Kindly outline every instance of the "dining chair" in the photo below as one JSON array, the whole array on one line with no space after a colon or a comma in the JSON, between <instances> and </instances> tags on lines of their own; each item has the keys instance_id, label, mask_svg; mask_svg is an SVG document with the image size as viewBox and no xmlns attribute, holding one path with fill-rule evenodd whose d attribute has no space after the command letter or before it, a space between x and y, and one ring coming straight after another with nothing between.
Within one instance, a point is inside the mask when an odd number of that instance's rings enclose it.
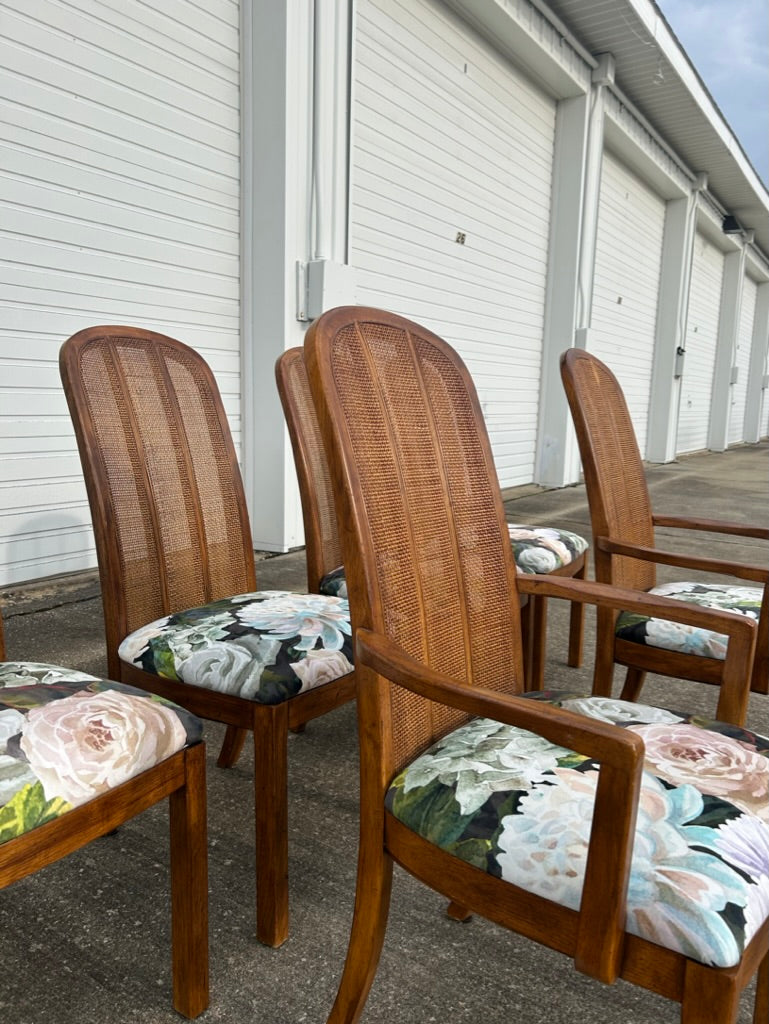
<instances>
[{"instance_id":1,"label":"dining chair","mask_svg":"<svg viewBox=\"0 0 769 1024\"><path fill-rule=\"evenodd\" d=\"M571 957L577 969L608 984L620 977L682 1003L682 1024L734 1024L740 992L758 972L755 1024L765 1024L769 1001L769 930L766 885L769 874L769 739L724 722L708 722L684 712L554 690L523 694L519 592L674 616L692 625L717 625L729 638L723 689L746 690L757 626L748 618L591 582L516 573L488 436L471 378L454 350L414 322L374 309L346 306L324 313L307 332L304 355L331 468L356 642L361 779L358 881L348 954L330 1023L359 1021L379 960L387 922L394 862L455 903Z\"/></svg>"},{"instance_id":2,"label":"dining chair","mask_svg":"<svg viewBox=\"0 0 769 1024\"><path fill-rule=\"evenodd\" d=\"M133 687L102 680L75 670L33 662L7 661L0 618L0 889L32 874L116 829L139 813L167 799L169 803L173 997L174 1008L189 1019L198 1016L209 1004L205 748L200 721L181 708Z\"/></svg>"},{"instance_id":3,"label":"dining chair","mask_svg":"<svg viewBox=\"0 0 769 1024\"><path fill-rule=\"evenodd\" d=\"M769 694L769 569L766 565L742 564L725 556L724 537L769 539L769 528L700 518L693 514L682 516L654 514L630 412L615 374L601 361L585 350L571 349L561 356L561 374L576 430L592 523L596 580L700 605L739 612L758 621L756 653L751 674L751 690ZM716 633L674 623L664 617L640 615L630 610L599 609L597 613L597 638L593 693L610 695L615 662L628 668L621 697L632 701L639 698L646 672L720 685L725 649L724 638ZM705 531L722 537L713 548L721 557L696 557L660 546L654 534L656 529ZM732 577L732 582L706 580L702 577L657 585L656 564ZM745 708L732 711L733 721L742 722Z\"/></svg>"},{"instance_id":4,"label":"dining chair","mask_svg":"<svg viewBox=\"0 0 769 1024\"><path fill-rule=\"evenodd\" d=\"M302 506L306 551L308 591L346 596L346 585L329 469L307 376L302 347L295 347L282 353L276 363L276 381L292 446ZM588 543L583 537L571 531L554 527L539 527L516 523L508 524L517 570L523 573L547 573L584 579L587 571ZM547 623L547 600L535 595L523 607L525 677L528 689L542 689L544 679ZM579 668L582 660L584 624L584 605L575 601L571 605L566 664Z\"/></svg>"},{"instance_id":5,"label":"dining chair","mask_svg":"<svg viewBox=\"0 0 769 1024\"><path fill-rule=\"evenodd\" d=\"M287 733L355 696L347 600L332 596L256 590L254 555L243 486L229 425L213 374L201 355L184 344L149 330L115 326L88 328L66 341L60 352L60 370L77 438L93 522L103 601L109 671L116 678L163 695L203 717L228 725L219 765L232 765L249 730L254 735L254 789L257 939L278 947L288 936Z\"/></svg>"}]
</instances>

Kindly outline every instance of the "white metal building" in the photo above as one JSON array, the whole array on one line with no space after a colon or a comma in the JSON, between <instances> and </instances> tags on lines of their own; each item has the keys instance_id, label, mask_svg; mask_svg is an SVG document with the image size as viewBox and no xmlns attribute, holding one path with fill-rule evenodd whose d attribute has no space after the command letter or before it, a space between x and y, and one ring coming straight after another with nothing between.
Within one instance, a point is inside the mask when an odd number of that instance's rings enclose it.
<instances>
[{"instance_id":1,"label":"white metal building","mask_svg":"<svg viewBox=\"0 0 769 1024\"><path fill-rule=\"evenodd\" d=\"M344 301L384 306L426 323L460 350L477 383L503 488L536 482L556 487L579 479L579 465L558 372L558 356L569 345L585 346L613 366L627 394L642 450L649 461L665 462L682 453L755 441L769 433L769 194L651 0L205 0L0 0L0 585L91 567L94 557L84 485L57 371L58 348L72 332L97 323L141 324L182 339L202 351L216 372L241 453L256 546L277 551L303 543L293 466L273 381L273 362L284 348L301 343L306 326L319 311Z\"/></svg>"}]
</instances>

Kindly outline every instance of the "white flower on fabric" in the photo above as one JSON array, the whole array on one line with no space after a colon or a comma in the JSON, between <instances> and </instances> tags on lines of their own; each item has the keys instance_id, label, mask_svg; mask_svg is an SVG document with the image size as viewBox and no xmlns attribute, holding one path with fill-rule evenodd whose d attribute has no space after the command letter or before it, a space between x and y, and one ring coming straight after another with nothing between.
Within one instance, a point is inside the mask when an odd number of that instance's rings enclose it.
<instances>
[{"instance_id":1,"label":"white flower on fabric","mask_svg":"<svg viewBox=\"0 0 769 1024\"><path fill-rule=\"evenodd\" d=\"M546 574L558 568L563 564L552 551L542 547L532 546L519 551L515 555L516 565L520 571L530 574Z\"/></svg>"},{"instance_id":2,"label":"white flower on fabric","mask_svg":"<svg viewBox=\"0 0 769 1024\"><path fill-rule=\"evenodd\" d=\"M302 660L291 664L291 668L301 681L301 692L328 683L353 671L353 666L342 651L320 650L310 650Z\"/></svg>"},{"instance_id":3,"label":"white flower on fabric","mask_svg":"<svg viewBox=\"0 0 769 1024\"><path fill-rule=\"evenodd\" d=\"M434 748L416 759L406 773L404 792L427 785L435 779L448 786L456 785L455 796L462 814L469 814L478 810L494 792L514 789L527 790L535 783L543 780L556 765L559 757L569 756L571 752L548 742L530 732L487 719L477 719L451 733Z\"/></svg>"},{"instance_id":4,"label":"white flower on fabric","mask_svg":"<svg viewBox=\"0 0 769 1024\"><path fill-rule=\"evenodd\" d=\"M726 654L728 640L725 635L697 627L669 620L652 617L646 620L646 644L653 647L723 660Z\"/></svg>"},{"instance_id":5,"label":"white flower on fabric","mask_svg":"<svg viewBox=\"0 0 769 1024\"><path fill-rule=\"evenodd\" d=\"M236 614L243 624L264 632L277 639L284 640L299 637L299 642L295 646L301 650L311 650L319 644L329 650L339 650L343 647L346 635L351 636L349 605L345 599L333 596L298 594L286 592L263 592L270 595L264 600L253 601L237 609Z\"/></svg>"},{"instance_id":6,"label":"white flower on fabric","mask_svg":"<svg viewBox=\"0 0 769 1024\"><path fill-rule=\"evenodd\" d=\"M163 633L169 622L170 616L165 616L145 625L127 636L120 644L118 650L118 656L121 661L128 664L136 664L143 652L147 649L150 641Z\"/></svg>"},{"instance_id":7,"label":"white flower on fabric","mask_svg":"<svg viewBox=\"0 0 769 1024\"><path fill-rule=\"evenodd\" d=\"M759 753L748 744L725 735L682 723L669 725L642 725L628 727L644 739L646 764L649 770L674 785L692 784L704 793L723 798L736 806L769 822L769 758Z\"/></svg>"},{"instance_id":8,"label":"white flower on fabric","mask_svg":"<svg viewBox=\"0 0 769 1024\"><path fill-rule=\"evenodd\" d=\"M224 643L213 642L202 648L191 653L177 668L180 679L186 683L215 691L233 694L246 699L253 699L258 692L262 675L266 666L275 663L281 646L280 641L264 635L242 636Z\"/></svg>"},{"instance_id":9,"label":"white flower on fabric","mask_svg":"<svg viewBox=\"0 0 769 1024\"><path fill-rule=\"evenodd\" d=\"M756 883L747 889L748 902L745 909L746 925L745 940L746 944L769 917L769 825L751 816L743 814L718 826L715 839L716 847L723 858L731 864L747 873Z\"/></svg>"},{"instance_id":10,"label":"white flower on fabric","mask_svg":"<svg viewBox=\"0 0 769 1024\"><path fill-rule=\"evenodd\" d=\"M16 709L9 708L9 709L0 710L0 755L5 754L8 740L13 736L22 732L24 721L24 715Z\"/></svg>"},{"instance_id":11,"label":"white flower on fabric","mask_svg":"<svg viewBox=\"0 0 769 1024\"><path fill-rule=\"evenodd\" d=\"M762 595L761 588L709 583L676 582L655 586L650 593L699 605L744 614L754 618L758 618ZM754 605L753 609L745 606Z\"/></svg>"},{"instance_id":12,"label":"white flower on fabric","mask_svg":"<svg viewBox=\"0 0 769 1024\"><path fill-rule=\"evenodd\" d=\"M643 774L628 894L627 929L634 934L717 966L733 966L742 954L731 930L718 913L729 903L745 907L747 883L713 853L715 829L687 825L702 812L702 797L691 785L668 791L654 776ZM574 910L580 906L598 773L559 768L554 771L551 785L539 785L521 798L518 813L503 817L497 859L503 879Z\"/></svg>"},{"instance_id":13,"label":"white flower on fabric","mask_svg":"<svg viewBox=\"0 0 769 1024\"><path fill-rule=\"evenodd\" d=\"M63 681L89 682L95 680L94 676L80 671L44 663L28 662L1 662L0 667L0 689L52 683Z\"/></svg>"},{"instance_id":14,"label":"white flower on fabric","mask_svg":"<svg viewBox=\"0 0 769 1024\"><path fill-rule=\"evenodd\" d=\"M591 696L561 701L561 707L586 716L610 723L622 724L627 722L646 723L672 723L682 721L681 716L664 709L606 697L595 697Z\"/></svg>"},{"instance_id":15,"label":"white flower on fabric","mask_svg":"<svg viewBox=\"0 0 769 1024\"><path fill-rule=\"evenodd\" d=\"M10 801L25 786L34 784L37 780L35 775L28 763L22 760L0 753L0 808Z\"/></svg>"},{"instance_id":16,"label":"white flower on fabric","mask_svg":"<svg viewBox=\"0 0 769 1024\"><path fill-rule=\"evenodd\" d=\"M180 750L186 744L186 731L174 710L157 701L113 690L94 693L84 691L31 709L27 715L20 744L35 774L42 784L47 801L57 796L76 806L122 783Z\"/></svg>"}]
</instances>

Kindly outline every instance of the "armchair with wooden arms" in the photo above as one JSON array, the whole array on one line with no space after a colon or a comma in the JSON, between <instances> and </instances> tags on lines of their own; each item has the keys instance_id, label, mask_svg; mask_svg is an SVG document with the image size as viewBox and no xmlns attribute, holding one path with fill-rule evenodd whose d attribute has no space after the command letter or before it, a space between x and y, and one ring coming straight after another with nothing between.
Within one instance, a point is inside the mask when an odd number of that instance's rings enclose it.
<instances>
[{"instance_id":1,"label":"armchair with wooden arms","mask_svg":"<svg viewBox=\"0 0 769 1024\"><path fill-rule=\"evenodd\" d=\"M720 701L726 707L747 685L757 626L748 618L577 580L516 574L489 443L472 380L454 350L414 322L375 309L347 307L329 311L312 324L304 345L308 371L331 466L356 643L361 770L360 841L355 909L346 964L329 1022L349 1024L360 1019L377 967L387 922L394 861L455 903L573 958L577 969L608 983L623 978L681 1003L682 1024L734 1024L740 992L759 973L754 1024L764 1024L769 1007L769 925L765 894L769 868L769 740L727 722L705 722L683 712L554 690L524 694L519 592L674 616L691 625L717 627L730 637ZM724 766L733 761L732 785L723 790Z\"/></svg>"},{"instance_id":2,"label":"armchair with wooden arms","mask_svg":"<svg viewBox=\"0 0 769 1024\"><path fill-rule=\"evenodd\" d=\"M271 947L280 945L288 936L287 732L355 697L348 602L337 597L256 590L254 555L243 486L232 436L214 375L199 352L163 335L134 327L91 327L71 337L61 348L60 369L78 443L93 522L102 591L109 671L114 677L168 697L202 717L228 725L219 765L226 768L236 760L247 732L254 734L254 808L258 939Z\"/></svg>"},{"instance_id":3,"label":"armchair with wooden arms","mask_svg":"<svg viewBox=\"0 0 769 1024\"><path fill-rule=\"evenodd\" d=\"M292 445L302 505L306 548L308 591L346 596L346 586L330 474L304 362L303 348L295 347L283 353L276 362L276 380ZM510 524L509 528L517 569L523 573L543 572L584 579L587 571L588 542L573 532L557 528ZM547 617L547 603L544 597L534 596L522 608L525 677L528 689L541 689L544 681ZM584 606L577 601L571 604L566 663L573 667L580 667L582 658L584 621Z\"/></svg>"},{"instance_id":4,"label":"armchair with wooden arms","mask_svg":"<svg viewBox=\"0 0 769 1024\"><path fill-rule=\"evenodd\" d=\"M585 350L571 349L561 356L561 375L576 429L592 523L596 580L630 589L652 593L703 606L735 611L755 619L758 624L756 652L751 672L751 690L764 694L769 693L769 573L767 565L739 563L724 557L702 558L664 549L655 538L655 527L711 532L726 537L769 540L769 528L745 524L720 522L689 516L658 515L653 512L643 466L627 404L617 378L605 364ZM720 685L725 647L722 635L681 625L660 617L640 615L629 610L598 609L597 617L597 643L593 693L610 695L615 662L627 667L622 697L631 701L638 698L647 672ZM656 564L734 577L733 583L685 581L657 586ZM732 713L735 721L743 721L745 707Z\"/></svg>"},{"instance_id":5,"label":"armchair with wooden arms","mask_svg":"<svg viewBox=\"0 0 769 1024\"><path fill-rule=\"evenodd\" d=\"M205 747L201 740L202 723L180 707L153 698L152 694L70 669L35 662L5 661L3 629L0 624L0 889L38 871L121 826L136 815L168 798L169 803L173 989L174 1009L190 1019L202 1013L209 1003ZM115 972L125 972L125 963L115 963Z\"/></svg>"}]
</instances>

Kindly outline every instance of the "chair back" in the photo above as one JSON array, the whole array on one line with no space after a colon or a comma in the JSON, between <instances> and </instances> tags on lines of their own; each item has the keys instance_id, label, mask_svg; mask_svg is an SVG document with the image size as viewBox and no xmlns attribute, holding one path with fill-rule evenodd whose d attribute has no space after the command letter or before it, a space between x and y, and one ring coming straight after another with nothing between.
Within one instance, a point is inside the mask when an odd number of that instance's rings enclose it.
<instances>
[{"instance_id":1,"label":"chair back","mask_svg":"<svg viewBox=\"0 0 769 1024\"><path fill-rule=\"evenodd\" d=\"M353 624L381 632L422 663L461 682L499 691L519 692L523 678L521 632L515 566L489 443L473 384L458 355L442 340L416 324L396 315L360 307L342 307L324 314L309 328L304 353L334 482ZM462 715L365 674L359 676L360 716L379 732L381 778L387 778L426 746L462 721Z\"/></svg>"},{"instance_id":2,"label":"chair back","mask_svg":"<svg viewBox=\"0 0 769 1024\"><path fill-rule=\"evenodd\" d=\"M293 450L302 506L306 551L308 592L317 594L321 580L326 574L341 566L343 561L338 529L331 476L304 361L304 354L301 347L295 347L283 353L276 362L276 380Z\"/></svg>"},{"instance_id":3,"label":"chair back","mask_svg":"<svg viewBox=\"0 0 769 1024\"><path fill-rule=\"evenodd\" d=\"M651 504L641 457L626 400L616 377L603 362L584 350L570 349L562 355L560 363L562 379L575 427L581 457L590 512L593 538L608 537L642 545L655 546ZM596 546L594 553L596 578L600 581L639 590L649 589L656 584L655 564L608 555Z\"/></svg>"},{"instance_id":4,"label":"chair back","mask_svg":"<svg viewBox=\"0 0 769 1024\"><path fill-rule=\"evenodd\" d=\"M217 385L208 366L198 353L171 338L143 329L110 326L89 328L71 337L60 350L60 369L79 448L92 515L101 580L110 673L120 679L117 646L128 633L161 616L256 588L253 552L243 487L232 438Z\"/></svg>"}]
</instances>

